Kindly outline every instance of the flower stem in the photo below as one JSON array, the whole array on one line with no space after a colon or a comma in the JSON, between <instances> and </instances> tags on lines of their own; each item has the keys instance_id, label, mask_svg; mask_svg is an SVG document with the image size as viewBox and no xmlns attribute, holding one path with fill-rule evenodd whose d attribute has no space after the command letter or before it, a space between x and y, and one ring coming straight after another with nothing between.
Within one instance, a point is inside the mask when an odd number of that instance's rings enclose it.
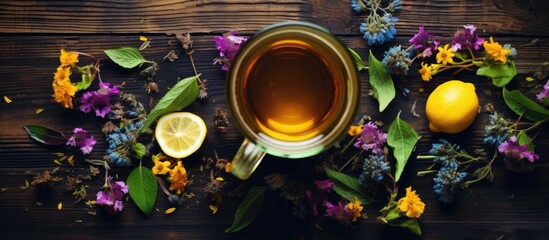
<instances>
[{"instance_id":1,"label":"flower stem","mask_svg":"<svg viewBox=\"0 0 549 240\"><path fill-rule=\"evenodd\" d=\"M420 176L424 176L428 174L435 173L439 172L437 171L439 170L427 170L423 171L420 171L415 175Z\"/></svg>"},{"instance_id":2,"label":"flower stem","mask_svg":"<svg viewBox=\"0 0 549 240\"><path fill-rule=\"evenodd\" d=\"M187 51L187 55L189 56L189 59L191 63L191 66L196 77L197 76L198 76L197 79L199 83L202 83L202 79L201 81L200 76L197 71L194 61L193 57L193 53L194 51L190 50L192 51Z\"/></svg>"},{"instance_id":3,"label":"flower stem","mask_svg":"<svg viewBox=\"0 0 549 240\"><path fill-rule=\"evenodd\" d=\"M356 135L345 145L345 146L340 152L340 154L343 154L356 140L360 135L360 134Z\"/></svg>"},{"instance_id":4,"label":"flower stem","mask_svg":"<svg viewBox=\"0 0 549 240\"><path fill-rule=\"evenodd\" d=\"M352 157L339 169L339 173L340 172L344 169L357 157L364 152L362 151L364 150L361 150Z\"/></svg>"}]
</instances>

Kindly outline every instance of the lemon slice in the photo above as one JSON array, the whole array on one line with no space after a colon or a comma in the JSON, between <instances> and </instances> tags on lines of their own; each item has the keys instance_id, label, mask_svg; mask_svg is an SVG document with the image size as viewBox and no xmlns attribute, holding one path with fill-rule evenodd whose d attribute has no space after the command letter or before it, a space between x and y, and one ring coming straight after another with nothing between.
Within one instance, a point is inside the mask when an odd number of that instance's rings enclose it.
<instances>
[{"instance_id":1,"label":"lemon slice","mask_svg":"<svg viewBox=\"0 0 549 240\"><path fill-rule=\"evenodd\" d=\"M204 141L207 131L205 123L199 116L188 112L175 112L164 115L160 118L156 126L155 132L155 136L158 143L163 152L167 155L176 158L185 158L198 150Z\"/></svg>"}]
</instances>

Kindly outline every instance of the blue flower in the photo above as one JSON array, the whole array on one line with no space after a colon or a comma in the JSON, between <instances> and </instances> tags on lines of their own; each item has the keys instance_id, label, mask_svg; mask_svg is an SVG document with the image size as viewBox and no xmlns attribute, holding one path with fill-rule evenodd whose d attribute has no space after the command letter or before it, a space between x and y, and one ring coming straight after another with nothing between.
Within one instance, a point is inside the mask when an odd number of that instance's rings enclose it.
<instances>
[{"instance_id":1,"label":"blue flower","mask_svg":"<svg viewBox=\"0 0 549 240\"><path fill-rule=\"evenodd\" d=\"M401 48L400 44L399 46L392 46L389 50L385 52L382 62L390 71L391 73L399 75L407 75L408 70L411 63L410 54L407 50Z\"/></svg>"},{"instance_id":2,"label":"blue flower","mask_svg":"<svg viewBox=\"0 0 549 240\"><path fill-rule=\"evenodd\" d=\"M393 17L392 18L392 14L387 13L381 18L377 17L373 18L368 18L368 22L363 22L360 27L360 32L364 34L364 38L367 40L369 45L379 44L383 44L383 43L392 39L396 33L395 25L399 18Z\"/></svg>"},{"instance_id":3,"label":"blue flower","mask_svg":"<svg viewBox=\"0 0 549 240\"><path fill-rule=\"evenodd\" d=\"M458 171L458 164L454 161L445 161L440 169L437 174L437 177L433 179L435 183L433 187L434 191L438 196L438 201L445 203L450 203L453 201L456 188L464 179L468 174L467 172L462 172Z\"/></svg>"},{"instance_id":4,"label":"blue flower","mask_svg":"<svg viewBox=\"0 0 549 240\"><path fill-rule=\"evenodd\" d=\"M391 11L400 10L401 8L401 4L400 0L393 0L393 1L389 7L389 9L393 10Z\"/></svg>"},{"instance_id":5,"label":"blue flower","mask_svg":"<svg viewBox=\"0 0 549 240\"><path fill-rule=\"evenodd\" d=\"M451 154L452 153L452 149L458 150L460 147L459 145L455 144L453 145L446 140L444 139L439 139L439 142L441 143L434 143L433 142L432 147L429 151L429 154L437 156L446 156Z\"/></svg>"},{"instance_id":6,"label":"blue flower","mask_svg":"<svg viewBox=\"0 0 549 240\"><path fill-rule=\"evenodd\" d=\"M390 166L384 159L384 155L377 155L373 154L364 159L363 168L363 172L359 178L359 183L362 185L367 185L367 183L378 182L382 180L384 175L390 171Z\"/></svg>"},{"instance_id":7,"label":"blue flower","mask_svg":"<svg viewBox=\"0 0 549 240\"><path fill-rule=\"evenodd\" d=\"M108 160L112 165L119 166L126 166L131 165L131 159L129 158L132 146L135 142L135 136L138 136L139 132L143 125L143 119L135 123L129 121L124 128L115 127L115 130L110 133L106 135L108 146L109 146L106 152L106 156Z\"/></svg>"},{"instance_id":8,"label":"blue flower","mask_svg":"<svg viewBox=\"0 0 549 240\"><path fill-rule=\"evenodd\" d=\"M356 1L358 0L351 0L351 7L353 10L354 11L358 13L362 12L364 9L365 8L361 5L362 4ZM357 1L361 1L363 0L359 0Z\"/></svg>"},{"instance_id":9,"label":"blue flower","mask_svg":"<svg viewBox=\"0 0 549 240\"><path fill-rule=\"evenodd\" d=\"M513 131L512 125L500 114L496 112L489 115L489 123L485 125L484 143L494 146L498 146L507 140L511 135Z\"/></svg>"}]
</instances>

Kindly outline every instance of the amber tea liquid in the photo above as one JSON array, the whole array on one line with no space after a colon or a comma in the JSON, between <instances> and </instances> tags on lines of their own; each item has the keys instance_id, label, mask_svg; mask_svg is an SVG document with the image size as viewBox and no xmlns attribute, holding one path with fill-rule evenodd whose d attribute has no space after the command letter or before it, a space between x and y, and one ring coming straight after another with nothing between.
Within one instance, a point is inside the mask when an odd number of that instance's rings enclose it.
<instances>
[{"instance_id":1,"label":"amber tea liquid","mask_svg":"<svg viewBox=\"0 0 549 240\"><path fill-rule=\"evenodd\" d=\"M271 25L258 32L243 45L231 63L226 82L227 99L234 122L244 137L243 141L231 163L231 173L242 180L247 179L255 170L266 154L285 158L298 159L312 156L326 150L343 137L353 120L358 108L360 96L360 80L354 59L344 44L322 27L310 23L290 21Z\"/></svg>"},{"instance_id":2,"label":"amber tea liquid","mask_svg":"<svg viewBox=\"0 0 549 240\"><path fill-rule=\"evenodd\" d=\"M243 77L242 101L248 107L249 117L253 119L255 131L264 133L275 139L285 141L299 141L311 138L327 130L329 121L333 121L330 117L338 108L341 88L339 76L333 72L329 62L320 50L304 41L294 40L282 40L267 46L252 58Z\"/></svg>"}]
</instances>

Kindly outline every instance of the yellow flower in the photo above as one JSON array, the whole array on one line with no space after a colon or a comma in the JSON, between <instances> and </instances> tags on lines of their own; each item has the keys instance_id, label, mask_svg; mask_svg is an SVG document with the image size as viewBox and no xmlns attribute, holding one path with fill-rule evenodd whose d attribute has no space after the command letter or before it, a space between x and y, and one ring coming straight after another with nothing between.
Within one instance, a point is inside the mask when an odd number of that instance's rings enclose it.
<instances>
[{"instance_id":1,"label":"yellow flower","mask_svg":"<svg viewBox=\"0 0 549 240\"><path fill-rule=\"evenodd\" d=\"M449 48L449 44L447 44L443 47L438 47L438 51L439 51L436 56L437 63L441 63L441 62L445 65L449 63L454 63L453 58L455 55L452 50L452 48L448 49Z\"/></svg>"},{"instance_id":2,"label":"yellow flower","mask_svg":"<svg viewBox=\"0 0 549 240\"><path fill-rule=\"evenodd\" d=\"M421 200L418 195L417 196L415 189L413 192L411 187L407 187L409 188L406 188L406 196L402 198L398 201L398 206L399 210L405 213L407 217L412 218L419 218L424 211L425 207L425 205Z\"/></svg>"},{"instance_id":3,"label":"yellow flower","mask_svg":"<svg viewBox=\"0 0 549 240\"><path fill-rule=\"evenodd\" d=\"M422 68L419 71L420 75L421 73L422 80L426 81L430 81L428 80L432 79L432 66L429 66L429 65L422 62L421 64Z\"/></svg>"},{"instance_id":4,"label":"yellow flower","mask_svg":"<svg viewBox=\"0 0 549 240\"><path fill-rule=\"evenodd\" d=\"M70 82L69 76L71 75L71 71L70 68L66 67L60 67L62 66L58 67L55 73L54 74L54 80L57 81L63 81L69 79Z\"/></svg>"},{"instance_id":5,"label":"yellow flower","mask_svg":"<svg viewBox=\"0 0 549 240\"><path fill-rule=\"evenodd\" d=\"M360 134L362 132L363 126L364 125L351 125L348 130L348 134L353 137Z\"/></svg>"},{"instance_id":6,"label":"yellow flower","mask_svg":"<svg viewBox=\"0 0 549 240\"><path fill-rule=\"evenodd\" d=\"M231 171L231 163L229 162L227 162L225 166L225 172L230 173Z\"/></svg>"},{"instance_id":7,"label":"yellow flower","mask_svg":"<svg viewBox=\"0 0 549 240\"><path fill-rule=\"evenodd\" d=\"M152 168L152 170L153 174L158 175L158 174L162 175L166 174L170 171L169 166L172 164L168 161L161 161L156 158L153 157L154 165Z\"/></svg>"},{"instance_id":8,"label":"yellow flower","mask_svg":"<svg viewBox=\"0 0 549 240\"><path fill-rule=\"evenodd\" d=\"M67 51L63 49L61 49L60 62L62 67L67 66L75 67L75 63L78 63L78 53L74 52Z\"/></svg>"},{"instance_id":9,"label":"yellow flower","mask_svg":"<svg viewBox=\"0 0 549 240\"><path fill-rule=\"evenodd\" d=\"M183 192L185 188L188 183L186 170L183 166L181 161L178 161L176 166L172 169L169 171L170 175L169 180L171 181L171 185L168 189L172 191L177 191L178 196L179 195Z\"/></svg>"},{"instance_id":10,"label":"yellow flower","mask_svg":"<svg viewBox=\"0 0 549 240\"><path fill-rule=\"evenodd\" d=\"M350 211L353 215L352 223L353 222L355 222L361 215L361 211L363 210L363 206L362 206L360 201L355 197L355 201L353 202L348 203L346 207L348 211Z\"/></svg>"},{"instance_id":11,"label":"yellow flower","mask_svg":"<svg viewBox=\"0 0 549 240\"><path fill-rule=\"evenodd\" d=\"M489 58L494 60L496 61L500 61L504 64L506 64L507 60L507 55L512 51L509 49L504 49L498 42L494 42L493 37L489 37L490 42L486 41L483 44L484 47L486 51L489 55Z\"/></svg>"},{"instance_id":12,"label":"yellow flower","mask_svg":"<svg viewBox=\"0 0 549 240\"><path fill-rule=\"evenodd\" d=\"M60 81L54 80L52 84L54 94L53 96L55 101L62 104L65 108L73 108L72 99L78 90L78 88L72 84L68 78L64 80Z\"/></svg>"}]
</instances>

